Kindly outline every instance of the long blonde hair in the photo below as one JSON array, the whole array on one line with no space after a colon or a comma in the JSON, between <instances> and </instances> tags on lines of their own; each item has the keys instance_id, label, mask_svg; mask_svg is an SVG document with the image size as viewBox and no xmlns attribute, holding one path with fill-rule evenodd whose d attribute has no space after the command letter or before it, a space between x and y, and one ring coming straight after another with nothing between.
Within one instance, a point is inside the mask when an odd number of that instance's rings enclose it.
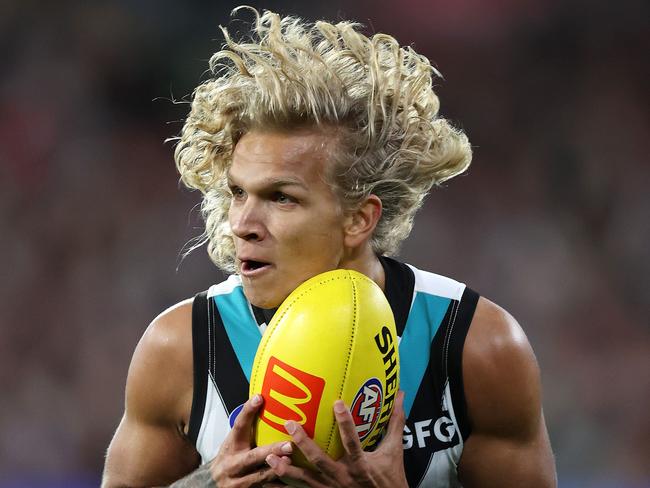
<instances>
[{"instance_id":1,"label":"long blonde hair","mask_svg":"<svg viewBox=\"0 0 650 488\"><path fill-rule=\"evenodd\" d=\"M199 85L194 93L190 113L185 122L175 150L176 164L184 184L203 193L202 212L206 225L203 242L208 241L208 253L216 265L227 271L234 271L234 244L227 216L231 197L226 185L226 173L231 162L234 147L243 134L254 128L334 127L339 138L329 180L345 209L353 209L371 194L377 195L383 203L383 213L371 240L376 254L393 254L410 232L415 214L431 187L463 172L471 163L471 147L465 134L438 116L439 100L432 87L432 78L440 75L427 59L409 47L401 47L393 37L382 33L367 37L359 32L359 24L348 22L331 23L320 21L312 24L295 17L284 17L269 11L260 12L249 7L239 7L251 10L255 16L251 39L235 42L224 27L225 47L211 57L210 66L213 77Z\"/></svg>"}]
</instances>

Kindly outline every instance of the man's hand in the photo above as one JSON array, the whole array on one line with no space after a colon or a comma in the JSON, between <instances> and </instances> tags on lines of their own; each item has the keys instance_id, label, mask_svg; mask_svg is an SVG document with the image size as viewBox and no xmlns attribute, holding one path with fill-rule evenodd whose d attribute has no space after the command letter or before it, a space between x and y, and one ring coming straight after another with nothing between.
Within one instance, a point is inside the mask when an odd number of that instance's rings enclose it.
<instances>
[{"instance_id":1,"label":"man's hand","mask_svg":"<svg viewBox=\"0 0 650 488\"><path fill-rule=\"evenodd\" d=\"M317 472L291 465L274 453L268 454L266 461L276 475L302 481L315 488L332 487L386 487L395 488L408 487L404 469L402 439L405 417L403 406L404 393L399 391L386 435L376 450L372 452L363 452L351 414L341 399L335 403L334 410L345 453L338 461L332 460L305 432L299 424L291 421L286 424L287 432L292 436L293 441L306 457L318 470ZM275 487L284 485L273 483L264 486Z\"/></svg>"},{"instance_id":2,"label":"man's hand","mask_svg":"<svg viewBox=\"0 0 650 488\"><path fill-rule=\"evenodd\" d=\"M266 464L265 459L270 456L281 466L289 465L290 461L288 457L292 452L292 444L285 441L253 448L251 436L254 419L263 401L262 395L255 395L245 403L240 413L237 417L232 429L226 437L217 455L210 463L209 467L212 479L219 488L243 487L258 486L277 477L276 473Z\"/></svg>"}]
</instances>

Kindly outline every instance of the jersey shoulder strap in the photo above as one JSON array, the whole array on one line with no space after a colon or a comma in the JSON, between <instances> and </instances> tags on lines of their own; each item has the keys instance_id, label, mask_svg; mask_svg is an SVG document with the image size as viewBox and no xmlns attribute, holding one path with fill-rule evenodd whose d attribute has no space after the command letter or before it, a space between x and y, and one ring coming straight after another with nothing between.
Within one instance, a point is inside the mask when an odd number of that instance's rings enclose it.
<instances>
[{"instance_id":1,"label":"jersey shoulder strap","mask_svg":"<svg viewBox=\"0 0 650 488\"><path fill-rule=\"evenodd\" d=\"M194 446L196 444L202 421L204 411L207 392L208 370L208 345L209 341L208 330L208 315L207 290L198 294L194 298L192 308L192 336L193 358L193 397L188 430L188 436Z\"/></svg>"},{"instance_id":2,"label":"jersey shoulder strap","mask_svg":"<svg viewBox=\"0 0 650 488\"><path fill-rule=\"evenodd\" d=\"M207 291L197 294L194 300L192 311L192 329L194 372L194 382L193 397L188 433L190 440L196 445L205 414L206 400L209 384L216 390L227 415L231 414L235 409L247 400L250 375L255 354L261 338L261 333L250 306L244 295L239 278L232 275L228 280L213 286Z\"/></svg>"},{"instance_id":3,"label":"jersey shoulder strap","mask_svg":"<svg viewBox=\"0 0 650 488\"><path fill-rule=\"evenodd\" d=\"M466 287L455 309L453 318L447 324L444 334L443 348L442 352L444 368L449 383L452 402L456 418L462 438L466 440L471 432L471 425L469 421L463 383L462 364L462 359L464 344L476 307L480 295L470 288Z\"/></svg>"},{"instance_id":4,"label":"jersey shoulder strap","mask_svg":"<svg viewBox=\"0 0 650 488\"><path fill-rule=\"evenodd\" d=\"M411 267L415 276L414 296L410 319L416 320L420 317L427 316L425 321L435 328L430 331L431 343L429 372L442 392L447 384L450 389L452 404L461 435L464 440L470 435L470 429L464 391L462 371L462 357L464 344L480 295L464 284L453 279Z\"/></svg>"}]
</instances>

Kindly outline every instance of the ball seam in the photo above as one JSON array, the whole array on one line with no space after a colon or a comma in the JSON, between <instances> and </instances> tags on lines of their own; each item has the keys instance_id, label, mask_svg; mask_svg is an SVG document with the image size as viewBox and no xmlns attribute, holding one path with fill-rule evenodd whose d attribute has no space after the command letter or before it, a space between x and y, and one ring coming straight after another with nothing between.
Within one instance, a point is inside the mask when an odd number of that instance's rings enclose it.
<instances>
[{"instance_id":1,"label":"ball seam","mask_svg":"<svg viewBox=\"0 0 650 488\"><path fill-rule=\"evenodd\" d=\"M348 279L348 275L344 276L339 276L327 278L326 280L321 280L304 290L298 295L293 298L282 311L281 315L278 318L273 324L273 327L269 327L263 336L267 336L267 337L262 346L261 357L265 354L274 331L276 330L278 325L289 311L297 300L312 290L317 285L340 279ZM260 363L256 364L254 373L257 378L258 370L259 372Z\"/></svg>"},{"instance_id":2,"label":"ball seam","mask_svg":"<svg viewBox=\"0 0 650 488\"><path fill-rule=\"evenodd\" d=\"M315 287L337 280L344 279L354 281L352 276L349 272L342 275L333 276L325 279L320 279L294 297L292 299L283 310L282 313L274 323L272 328L267 329L265 334L266 340L265 341L263 336L263 341L260 359L255 366L254 376L251 377L259 378L259 369L261 364L267 362L263 360L272 339L274 332L283 318L300 298L311 291ZM355 299L354 308L354 315L356 321L356 301ZM331 442L331 432L330 434L330 440L327 445L326 453L328 451L330 442ZM349 355L347 361L349 364ZM346 368L346 376L347 374L347 366Z\"/></svg>"},{"instance_id":3,"label":"ball seam","mask_svg":"<svg viewBox=\"0 0 650 488\"><path fill-rule=\"evenodd\" d=\"M358 301L358 292L354 276L348 273L352 289L353 299L353 325L348 347L348 351L344 370L343 381L340 387L338 398L341 399L347 382L349 378L350 360L356 339L358 328L358 315L357 311ZM336 432L339 426L336 421L332 423L332 425L328 441L326 447L325 452L330 453L330 449Z\"/></svg>"}]
</instances>

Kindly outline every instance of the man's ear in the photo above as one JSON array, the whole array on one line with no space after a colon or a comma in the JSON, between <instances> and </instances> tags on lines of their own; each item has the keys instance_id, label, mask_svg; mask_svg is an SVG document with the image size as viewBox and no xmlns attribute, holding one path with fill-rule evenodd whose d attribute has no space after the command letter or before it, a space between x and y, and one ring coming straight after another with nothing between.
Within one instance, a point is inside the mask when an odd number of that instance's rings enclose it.
<instances>
[{"instance_id":1,"label":"man's ear","mask_svg":"<svg viewBox=\"0 0 650 488\"><path fill-rule=\"evenodd\" d=\"M371 193L359 207L347 217L344 229L344 242L346 247L353 248L358 247L370 239L381 216L382 210L382 203L379 197Z\"/></svg>"}]
</instances>

